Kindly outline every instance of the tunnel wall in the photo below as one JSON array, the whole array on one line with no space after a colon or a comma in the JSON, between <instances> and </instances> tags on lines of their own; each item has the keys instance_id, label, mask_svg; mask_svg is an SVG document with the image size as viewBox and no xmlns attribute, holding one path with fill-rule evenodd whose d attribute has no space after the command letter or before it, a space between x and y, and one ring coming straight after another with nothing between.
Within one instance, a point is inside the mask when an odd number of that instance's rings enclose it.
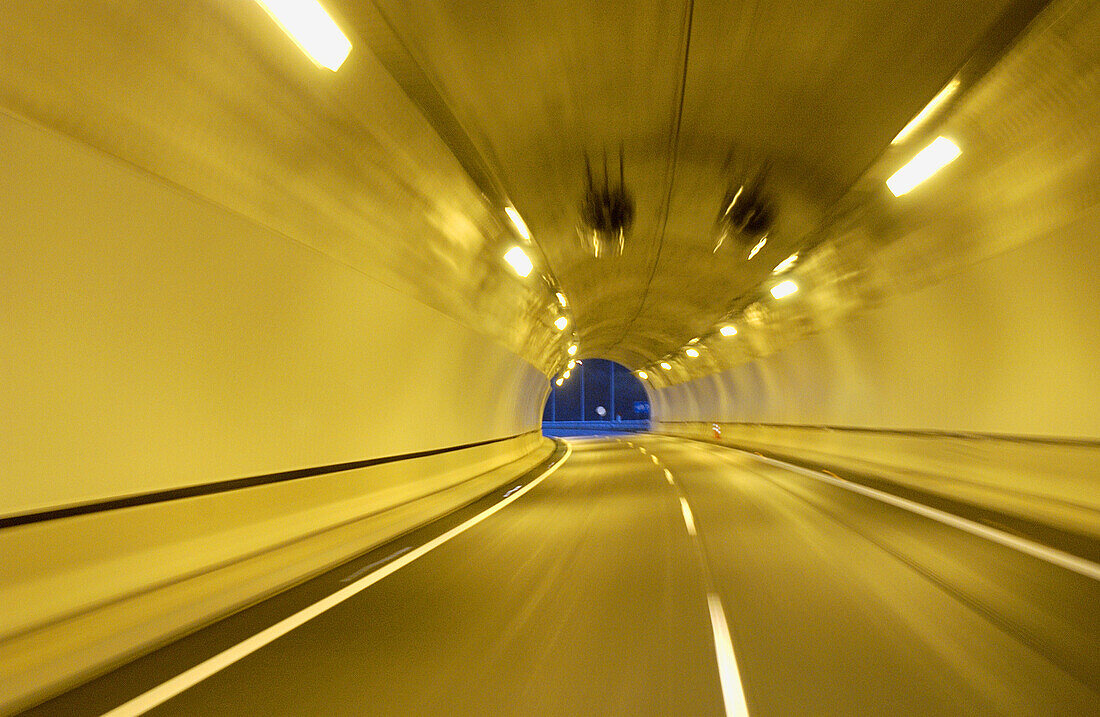
<instances>
[{"instance_id":1,"label":"tunnel wall","mask_svg":"<svg viewBox=\"0 0 1100 717\"><path fill-rule=\"evenodd\" d=\"M1100 540L1100 373L1096 359L1100 330L1094 311L1100 300L1100 263L1095 260L1095 238L1100 232L1096 211L1074 224L964 270L939 283L899 297L840 325L791 344L774 354L724 372L654 391L655 431L719 442L799 463L823 467L842 476L883 481L908 489Z\"/></svg>"},{"instance_id":2,"label":"tunnel wall","mask_svg":"<svg viewBox=\"0 0 1100 717\"><path fill-rule=\"evenodd\" d=\"M801 290L783 301L765 295L757 304L766 322L740 322L738 335L712 351L739 351L747 360L693 380L652 389L656 431L716 440L740 447L826 467L845 475L871 475L916 490L1011 514L1081 534L1100 536L1100 330L1100 264L1095 253L1100 221L1100 47L1095 42L1100 10L1094 3L1066 0L1051 5L1027 30L1012 49L909 148L890 149L840 204L816 247L789 273ZM884 190L884 180L937 133L953 138L963 150L957 160L912 192L897 199Z\"/></svg>"},{"instance_id":3,"label":"tunnel wall","mask_svg":"<svg viewBox=\"0 0 1100 717\"><path fill-rule=\"evenodd\" d=\"M889 148L840 202L794 270L785 274L801 287L793 296L775 301L765 290L755 306L763 321L741 320L738 335L723 344L751 359L729 363L730 369L656 391L654 414L661 421L707 421L960 432L1100 441L1100 374L1097 353L1100 348L1100 264L1095 255L1100 228L1100 47L1094 41L1100 26L1100 7L1080 0L1060 0L1041 13L1003 57L909 143ZM954 139L963 152L954 162L908 194L896 198L886 191L884 180L938 134Z\"/></svg>"},{"instance_id":4,"label":"tunnel wall","mask_svg":"<svg viewBox=\"0 0 1100 717\"><path fill-rule=\"evenodd\" d=\"M707 421L1004 434L1008 435L1100 440L1100 379L1096 351L1100 344L1100 326L1094 311L1100 300L1100 265L1095 256L1095 239L1100 233L1100 213L1091 211L1076 222L963 270L938 283L896 297L844 323L792 343L773 354L723 372L654 391L654 411L661 421Z\"/></svg>"},{"instance_id":5,"label":"tunnel wall","mask_svg":"<svg viewBox=\"0 0 1100 717\"><path fill-rule=\"evenodd\" d=\"M0 313L1 412L2 418L0 508L0 710L51 690L114 660L308 575L469 501L547 458L552 447L537 431L547 378L527 361L478 332L323 253L55 131L0 112L0 237ZM426 453L430 455L297 479L292 472ZM259 477L258 485L188 497L188 490ZM136 498L139 504L66 516L70 508Z\"/></svg>"}]
</instances>

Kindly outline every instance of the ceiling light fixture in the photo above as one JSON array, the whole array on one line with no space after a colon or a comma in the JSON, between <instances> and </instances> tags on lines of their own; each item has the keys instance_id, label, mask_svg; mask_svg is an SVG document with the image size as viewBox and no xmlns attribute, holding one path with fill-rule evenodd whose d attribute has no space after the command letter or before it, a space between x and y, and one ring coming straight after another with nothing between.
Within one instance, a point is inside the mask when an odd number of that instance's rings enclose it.
<instances>
[{"instance_id":1,"label":"ceiling light fixture","mask_svg":"<svg viewBox=\"0 0 1100 717\"><path fill-rule=\"evenodd\" d=\"M793 281L787 280L778 284L771 289L771 293L775 299L780 299L793 294L798 291L798 286Z\"/></svg>"},{"instance_id":2,"label":"ceiling light fixture","mask_svg":"<svg viewBox=\"0 0 1100 717\"><path fill-rule=\"evenodd\" d=\"M530 242L532 238L531 233L521 216L515 208L511 206L506 206L505 211L511 221L524 240Z\"/></svg>"},{"instance_id":3,"label":"ceiling light fixture","mask_svg":"<svg viewBox=\"0 0 1100 717\"><path fill-rule=\"evenodd\" d=\"M349 54L352 46L348 39L317 0L257 0L257 2L294 42L315 64L335 72L343 63Z\"/></svg>"},{"instance_id":4,"label":"ceiling light fixture","mask_svg":"<svg viewBox=\"0 0 1100 717\"><path fill-rule=\"evenodd\" d=\"M961 154L960 148L950 140L941 136L915 155L908 163L894 173L886 182L889 189L897 197L904 195L923 182L931 177Z\"/></svg>"},{"instance_id":5,"label":"ceiling light fixture","mask_svg":"<svg viewBox=\"0 0 1100 717\"><path fill-rule=\"evenodd\" d=\"M563 379L567 379L569 378L571 374L571 370L567 370L562 374Z\"/></svg>"},{"instance_id":6,"label":"ceiling light fixture","mask_svg":"<svg viewBox=\"0 0 1100 717\"><path fill-rule=\"evenodd\" d=\"M772 272L774 274L778 274L783 272L792 267L800 255L796 252L775 266Z\"/></svg>"},{"instance_id":7,"label":"ceiling light fixture","mask_svg":"<svg viewBox=\"0 0 1100 717\"><path fill-rule=\"evenodd\" d=\"M671 370L672 367L670 363L666 362L661 362L660 365L663 370Z\"/></svg>"},{"instance_id":8,"label":"ceiling light fixture","mask_svg":"<svg viewBox=\"0 0 1100 717\"><path fill-rule=\"evenodd\" d=\"M562 386L564 382L564 378L560 377L556 379L555 383L558 387Z\"/></svg>"},{"instance_id":9,"label":"ceiling light fixture","mask_svg":"<svg viewBox=\"0 0 1100 717\"><path fill-rule=\"evenodd\" d=\"M731 325L725 325L720 328L720 334L726 337L733 336L737 334L737 328Z\"/></svg>"},{"instance_id":10,"label":"ceiling light fixture","mask_svg":"<svg viewBox=\"0 0 1100 717\"><path fill-rule=\"evenodd\" d=\"M688 348L685 352L688 357L695 358L699 357L699 351L694 348Z\"/></svg>"},{"instance_id":11,"label":"ceiling light fixture","mask_svg":"<svg viewBox=\"0 0 1100 717\"><path fill-rule=\"evenodd\" d=\"M764 247L767 241L767 237L766 235L759 240L759 241L750 251L748 255L747 260L753 259L756 254Z\"/></svg>"},{"instance_id":12,"label":"ceiling light fixture","mask_svg":"<svg viewBox=\"0 0 1100 717\"><path fill-rule=\"evenodd\" d=\"M568 318L564 316L560 316L554 321L554 326L560 331L564 330L568 325Z\"/></svg>"},{"instance_id":13,"label":"ceiling light fixture","mask_svg":"<svg viewBox=\"0 0 1100 717\"><path fill-rule=\"evenodd\" d=\"M896 145L902 142L920 126L932 113L958 90L961 82L957 79L953 79L908 123L903 128L892 141L890 145Z\"/></svg>"},{"instance_id":14,"label":"ceiling light fixture","mask_svg":"<svg viewBox=\"0 0 1100 717\"><path fill-rule=\"evenodd\" d=\"M640 370L637 372L637 376L643 380L649 379L648 378L648 374L644 370Z\"/></svg>"},{"instance_id":15,"label":"ceiling light fixture","mask_svg":"<svg viewBox=\"0 0 1100 717\"><path fill-rule=\"evenodd\" d=\"M572 344L568 347L567 352L569 356L574 356L577 352L577 348L576 344Z\"/></svg>"},{"instance_id":16,"label":"ceiling light fixture","mask_svg":"<svg viewBox=\"0 0 1100 717\"><path fill-rule=\"evenodd\" d=\"M564 309L567 305L567 301L565 295L561 292L556 292L556 296L559 303Z\"/></svg>"},{"instance_id":17,"label":"ceiling light fixture","mask_svg":"<svg viewBox=\"0 0 1100 717\"><path fill-rule=\"evenodd\" d=\"M572 359L568 362L567 367L567 369L572 369L577 363L578 362Z\"/></svg>"},{"instance_id":18,"label":"ceiling light fixture","mask_svg":"<svg viewBox=\"0 0 1100 717\"><path fill-rule=\"evenodd\" d=\"M533 264L522 248L517 246L510 249L504 256L505 260L509 263L520 277L525 277L529 275L533 268Z\"/></svg>"}]
</instances>

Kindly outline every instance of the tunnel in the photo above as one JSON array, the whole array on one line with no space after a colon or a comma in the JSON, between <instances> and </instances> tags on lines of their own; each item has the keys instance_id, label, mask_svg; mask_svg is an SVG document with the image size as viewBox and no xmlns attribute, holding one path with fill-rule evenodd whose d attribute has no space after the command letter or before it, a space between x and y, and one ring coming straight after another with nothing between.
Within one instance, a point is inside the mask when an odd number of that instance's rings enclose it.
<instances>
[{"instance_id":1,"label":"tunnel","mask_svg":"<svg viewBox=\"0 0 1100 717\"><path fill-rule=\"evenodd\" d=\"M0 344L3 477L0 481L0 714L75 715L909 715L1097 715L1100 704L1100 6L1090 0L656 1L256 0L172 2L41 0L0 7ZM614 365L640 386L637 417L613 409L600 435L558 434L542 425L552 392L580 362Z\"/></svg>"}]
</instances>

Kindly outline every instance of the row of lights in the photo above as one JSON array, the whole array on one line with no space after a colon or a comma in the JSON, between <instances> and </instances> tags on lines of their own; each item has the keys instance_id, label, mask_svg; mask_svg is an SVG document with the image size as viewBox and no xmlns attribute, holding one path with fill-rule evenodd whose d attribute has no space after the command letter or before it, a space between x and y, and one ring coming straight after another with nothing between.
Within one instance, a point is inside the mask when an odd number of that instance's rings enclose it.
<instances>
[{"instance_id":1,"label":"row of lights","mask_svg":"<svg viewBox=\"0 0 1100 717\"><path fill-rule=\"evenodd\" d=\"M352 49L351 43L318 0L256 0L259 4L301 50L317 65L335 72L341 67ZM532 260L521 246L515 245L508 249L503 258L520 278L526 278L535 269ZM510 205L503 209L522 239L529 244L532 240L532 234L517 209ZM569 319L564 312L567 307L567 300L563 293L556 291L556 296L562 312L554 321L554 327L559 331L564 331L569 325Z\"/></svg>"},{"instance_id":2,"label":"row of lights","mask_svg":"<svg viewBox=\"0 0 1100 717\"><path fill-rule=\"evenodd\" d=\"M563 385L564 381L569 379L572 369L577 365L584 362L571 358L570 358L563 373L555 380L555 384L559 387ZM571 343L566 353L571 357L576 355L577 347L575 343Z\"/></svg>"},{"instance_id":3,"label":"row of lights","mask_svg":"<svg viewBox=\"0 0 1100 717\"><path fill-rule=\"evenodd\" d=\"M504 255L505 260L520 278L525 278L530 275L534 267L533 262L521 246L515 244ZM510 205L505 207L506 214L521 237L529 244L532 240L532 234L518 211ZM562 313L554 320L554 326L559 332L565 330L569 325L569 319L564 313L568 307L567 297L559 290L554 293Z\"/></svg>"},{"instance_id":4,"label":"row of lights","mask_svg":"<svg viewBox=\"0 0 1100 717\"><path fill-rule=\"evenodd\" d=\"M947 137L939 136L887 179L885 184L895 197L902 196L933 176L961 154L961 148ZM899 145L960 88L959 79L953 79L898 133L890 145ZM800 287L792 280L784 280L771 287L770 292L775 299L782 299L797 292ZM772 274L777 275L789 270L799 260L799 253L795 252L774 267ZM691 340L683 351L689 358L697 358L700 352L693 346L700 340L696 338ZM727 323L718 329L722 337L729 337L737 334L736 327ZM768 241L766 235L749 251L748 260L754 258ZM672 370L672 364L666 359L657 364L665 371ZM649 379L649 373L643 369L637 371L636 375L643 380Z\"/></svg>"},{"instance_id":5,"label":"row of lights","mask_svg":"<svg viewBox=\"0 0 1100 717\"><path fill-rule=\"evenodd\" d=\"M895 196L902 196L935 174L961 154L960 148L949 139L940 136L893 174L885 183ZM900 143L921 123L958 90L958 79L952 81L896 136L891 145ZM515 245L504 256L519 276L526 277L533 270L533 264L521 247ZM778 282L769 289L771 295L778 300L791 296L799 291L797 283L789 279ZM509 206L504 210L526 242L531 240L531 233L515 207ZM800 258L799 252L795 252L779 263L772 270L772 275L779 275L792 268ZM694 337L682 351L686 356L694 359L701 355L695 346L700 340ZM747 260L751 260L765 247L768 238L765 234L748 253ZM731 324L724 324L717 331L723 338L737 335L737 328ZM568 327L568 318L562 314L553 324L560 332ZM566 372L555 382L560 386L567 377L575 362L570 360ZM673 365L666 359L658 364L662 370L670 371ZM567 305L565 296L557 291L556 296L563 310ZM643 369L635 373L645 381L650 375ZM568 355L573 356L576 352L576 343L569 345Z\"/></svg>"},{"instance_id":6,"label":"row of lights","mask_svg":"<svg viewBox=\"0 0 1100 717\"><path fill-rule=\"evenodd\" d=\"M781 299L798 292L798 286L793 280L785 280L773 286L770 291L774 298ZM799 256L797 252L778 264L773 270L772 274L780 274L791 268L798 260ZM694 359L701 355L696 345L700 344L700 338L696 337L690 340L682 350L687 357ZM727 322L718 328L718 334L724 338L736 336L738 332L736 326ZM671 355L657 364L663 371L671 371L673 367L669 360ZM640 379L645 380L649 379L649 372L643 369L635 372Z\"/></svg>"},{"instance_id":7,"label":"row of lights","mask_svg":"<svg viewBox=\"0 0 1100 717\"><path fill-rule=\"evenodd\" d=\"M341 67L352 49L351 43L318 0L256 0L260 5L307 56L317 65L335 72ZM961 154L961 149L947 137L939 136L886 180L886 185L897 198L904 195L931 177ZM959 89L960 83L957 78L950 82L900 131L890 144L899 145ZM522 247L515 245L504 254L504 258L519 277L526 278L535 266ZM509 205L503 209L521 237L529 244L532 240L531 232L516 208ZM789 279L772 286L770 292L774 298L781 299L798 292L798 285ZM796 252L773 268L773 275L783 273L797 262L799 256ZM562 313L553 323L557 331L564 331L569 326L569 318ZM749 251L748 260L752 259L766 246L766 235ZM693 344L699 343L696 337L683 352L690 358L697 358L700 354ZM718 331L724 337L736 335L736 327L724 324ZM557 290L556 297L563 312L567 307L566 296ZM567 370L555 383L560 386L576 362L570 358ZM578 347L571 342L567 355L574 356ZM668 361L661 361L659 366L668 372L672 367ZM636 374L644 380L648 378L647 371L639 370Z\"/></svg>"}]
</instances>

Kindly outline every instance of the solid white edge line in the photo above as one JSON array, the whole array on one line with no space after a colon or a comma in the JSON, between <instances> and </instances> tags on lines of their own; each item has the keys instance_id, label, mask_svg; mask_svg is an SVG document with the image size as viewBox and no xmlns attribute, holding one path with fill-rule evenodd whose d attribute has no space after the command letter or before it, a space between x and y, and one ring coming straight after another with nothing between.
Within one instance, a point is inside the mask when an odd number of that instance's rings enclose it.
<instances>
[{"instance_id":1,"label":"solid white edge line","mask_svg":"<svg viewBox=\"0 0 1100 717\"><path fill-rule=\"evenodd\" d=\"M898 496L824 473L729 446L722 446L775 466L790 470L909 511L1010 548L1100 582L1100 565L1083 558L1035 542Z\"/></svg>"},{"instance_id":2,"label":"solid white edge line","mask_svg":"<svg viewBox=\"0 0 1100 717\"><path fill-rule=\"evenodd\" d=\"M154 708L323 613L345 601L484 520L524 495L561 466L571 456L572 448L567 442L565 455L553 465L513 495L502 500L486 510L370 574L252 636L119 706L105 713L103 717L136 717Z\"/></svg>"},{"instance_id":3,"label":"solid white edge line","mask_svg":"<svg viewBox=\"0 0 1100 717\"><path fill-rule=\"evenodd\" d=\"M707 598L723 697L726 717L748 717L748 710L740 677L731 638L720 598L717 594L709 592Z\"/></svg>"},{"instance_id":4,"label":"solid white edge line","mask_svg":"<svg viewBox=\"0 0 1100 717\"><path fill-rule=\"evenodd\" d=\"M680 500L683 516L688 533L693 537L697 535L696 527L694 522L692 513L690 507L685 498L681 496L679 499Z\"/></svg>"}]
</instances>

